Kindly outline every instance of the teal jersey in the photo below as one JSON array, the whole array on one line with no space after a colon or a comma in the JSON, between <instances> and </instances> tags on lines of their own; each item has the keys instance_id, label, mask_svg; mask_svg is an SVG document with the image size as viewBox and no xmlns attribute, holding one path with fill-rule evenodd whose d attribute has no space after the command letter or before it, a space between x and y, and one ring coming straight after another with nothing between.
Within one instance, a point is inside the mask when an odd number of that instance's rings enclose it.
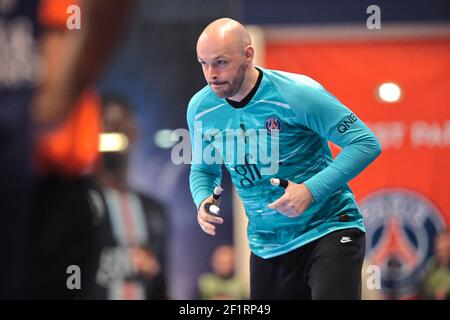
<instances>
[{"instance_id":1,"label":"teal jersey","mask_svg":"<svg viewBox=\"0 0 450 320\"><path fill-rule=\"evenodd\" d=\"M354 196L347 183L358 174L380 154L382 148L373 133L359 118L318 83L307 76L257 67L261 73L257 90L245 106L233 107L226 99L218 98L208 85L191 98L188 108L187 119L192 143L192 160L190 176L190 188L195 203L198 208L202 201L211 195L215 186L221 184L221 165L224 164L243 203L248 220L247 234L250 247L253 253L263 258L269 258L286 253L336 230L355 227L365 231L362 216L357 206ZM308 209L296 218L290 218L267 206L284 195L284 189L271 185L270 178L281 178L306 185L313 196L313 201ZM343 148L338 156L333 160L328 140Z\"/></svg>"}]
</instances>

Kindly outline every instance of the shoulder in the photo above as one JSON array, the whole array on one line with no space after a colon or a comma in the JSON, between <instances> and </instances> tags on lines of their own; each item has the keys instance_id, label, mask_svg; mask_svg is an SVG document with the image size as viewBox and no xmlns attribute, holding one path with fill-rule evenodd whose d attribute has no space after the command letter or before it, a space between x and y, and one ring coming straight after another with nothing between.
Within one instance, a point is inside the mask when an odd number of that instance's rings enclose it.
<instances>
[{"instance_id":1,"label":"shoulder","mask_svg":"<svg viewBox=\"0 0 450 320\"><path fill-rule=\"evenodd\" d=\"M263 69L263 71L269 82L276 91L286 100L289 105L299 107L300 104L303 107L316 104L318 99L324 96L328 95L328 93L320 83L312 78L306 75L277 70Z\"/></svg>"},{"instance_id":2,"label":"shoulder","mask_svg":"<svg viewBox=\"0 0 450 320\"><path fill-rule=\"evenodd\" d=\"M288 91L292 89L292 88L305 90L305 91L309 90L320 89L324 87L321 84L312 78L306 75L277 70L266 69L262 68L263 72L267 76L268 80L272 82L277 88L283 91Z\"/></svg>"},{"instance_id":3,"label":"shoulder","mask_svg":"<svg viewBox=\"0 0 450 320\"><path fill-rule=\"evenodd\" d=\"M189 107L194 107L199 105L206 99L207 99L211 92L211 90L208 85L206 85L200 90L192 96L189 102Z\"/></svg>"},{"instance_id":4,"label":"shoulder","mask_svg":"<svg viewBox=\"0 0 450 320\"><path fill-rule=\"evenodd\" d=\"M209 86L208 85L204 87L193 96L192 97L189 102L187 111L188 119L196 114L201 111L203 107L209 104L213 103L216 98L214 94L211 90Z\"/></svg>"},{"instance_id":5,"label":"shoulder","mask_svg":"<svg viewBox=\"0 0 450 320\"><path fill-rule=\"evenodd\" d=\"M310 108L322 104L324 100L328 100L330 97L330 93L316 80L306 75L276 70L263 69L268 80L276 91L284 98L289 105L295 109L300 109L304 112Z\"/></svg>"}]
</instances>

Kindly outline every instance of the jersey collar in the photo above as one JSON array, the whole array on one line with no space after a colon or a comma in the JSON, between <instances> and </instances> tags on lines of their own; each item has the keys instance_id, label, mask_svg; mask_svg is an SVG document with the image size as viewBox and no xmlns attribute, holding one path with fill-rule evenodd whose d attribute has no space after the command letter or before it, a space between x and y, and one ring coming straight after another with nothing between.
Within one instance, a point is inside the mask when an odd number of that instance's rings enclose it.
<instances>
[{"instance_id":1,"label":"jersey collar","mask_svg":"<svg viewBox=\"0 0 450 320\"><path fill-rule=\"evenodd\" d=\"M229 105L230 105L234 108L242 108L246 106L249 103L256 93L260 85L263 76L263 72L259 68L255 67L259 72L259 74L256 82L254 86L247 96L240 101L236 101L225 98Z\"/></svg>"}]
</instances>

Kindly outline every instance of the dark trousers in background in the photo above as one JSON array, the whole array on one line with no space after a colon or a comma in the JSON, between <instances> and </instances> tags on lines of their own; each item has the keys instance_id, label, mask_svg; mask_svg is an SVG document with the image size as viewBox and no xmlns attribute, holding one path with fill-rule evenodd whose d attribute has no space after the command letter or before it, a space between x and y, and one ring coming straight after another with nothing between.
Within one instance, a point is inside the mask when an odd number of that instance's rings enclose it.
<instances>
[{"instance_id":1,"label":"dark trousers in background","mask_svg":"<svg viewBox=\"0 0 450 320\"><path fill-rule=\"evenodd\" d=\"M82 299L86 297L95 278L96 265L98 261L98 255L95 244L96 232L96 212L93 204L89 197L89 190L95 187L93 180L89 178L77 178L67 179L59 177L48 177L39 184L38 199L34 226L35 230L35 238L33 272L33 299ZM67 284L69 277L75 274L73 270L67 269L71 266L80 267L80 276L81 289L74 288L70 289ZM71 285L75 283L72 277Z\"/></svg>"}]
</instances>

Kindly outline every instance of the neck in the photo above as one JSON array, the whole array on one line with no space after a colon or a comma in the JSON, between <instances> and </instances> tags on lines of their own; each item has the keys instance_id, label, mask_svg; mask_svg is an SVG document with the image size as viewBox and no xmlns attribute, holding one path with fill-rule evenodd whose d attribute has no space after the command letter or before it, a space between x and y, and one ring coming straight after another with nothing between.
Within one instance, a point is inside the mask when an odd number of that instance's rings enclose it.
<instances>
[{"instance_id":1,"label":"neck","mask_svg":"<svg viewBox=\"0 0 450 320\"><path fill-rule=\"evenodd\" d=\"M259 73L257 69L255 67L253 63L252 64L251 63L246 71L245 77L242 85L241 88L237 94L233 96L228 98L229 99L235 101L240 101L242 100L248 95L255 85L257 81Z\"/></svg>"}]
</instances>

